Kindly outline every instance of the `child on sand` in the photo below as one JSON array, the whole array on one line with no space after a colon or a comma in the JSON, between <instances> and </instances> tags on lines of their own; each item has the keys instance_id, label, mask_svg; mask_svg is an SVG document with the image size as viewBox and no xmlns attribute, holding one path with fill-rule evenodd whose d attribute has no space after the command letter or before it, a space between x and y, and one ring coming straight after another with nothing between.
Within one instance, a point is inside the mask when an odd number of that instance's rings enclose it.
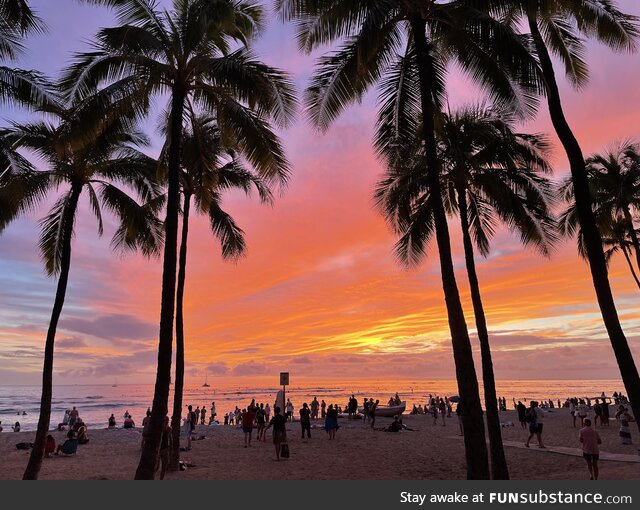
<instances>
[{"instance_id":1,"label":"child on sand","mask_svg":"<svg viewBox=\"0 0 640 510\"><path fill-rule=\"evenodd\" d=\"M276 457L279 462L280 458L280 452L281 444L286 441L286 418L280 414L280 407L276 406L274 409L274 415L267 426L265 430L271 428L273 425L273 442L275 449L276 453Z\"/></svg>"}]
</instances>

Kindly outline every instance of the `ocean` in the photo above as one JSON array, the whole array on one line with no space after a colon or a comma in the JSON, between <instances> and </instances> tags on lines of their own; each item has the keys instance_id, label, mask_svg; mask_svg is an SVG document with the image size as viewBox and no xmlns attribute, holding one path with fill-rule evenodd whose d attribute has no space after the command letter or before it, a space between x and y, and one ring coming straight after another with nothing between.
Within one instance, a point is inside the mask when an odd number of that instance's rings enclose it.
<instances>
[{"instance_id":1,"label":"ocean","mask_svg":"<svg viewBox=\"0 0 640 510\"><path fill-rule=\"evenodd\" d=\"M53 388L51 428L55 428L63 418L65 410L75 406L89 428L106 428L109 416L114 413L118 426L122 425L124 413L128 411L139 427L147 409L152 403L154 385L150 384L119 384L115 385L60 385ZM457 395L456 381L438 380L396 380L392 381L333 381L320 386L311 384L293 385L286 388L286 397L291 399L297 411L304 401L310 403L314 396L328 404L337 404L344 407L350 396L354 393L360 405L365 397L379 399L382 406L397 392L402 399L407 401L407 413L416 404L425 404L430 395L447 396ZM614 391L625 393L620 380L547 380L541 381L527 380L496 382L498 396L506 398L508 408L512 409L512 400L562 400L571 397L585 397L594 398L604 393L610 397ZM209 388L198 385L185 385L183 405L207 406L207 423L211 404L215 402L218 418L222 422L222 415L238 407L246 407L254 397L257 403L269 403L272 407L280 387L276 385L269 387L225 387L217 386L214 381ZM35 430L39 416L40 386L0 386L0 418L4 432L11 431L11 426L18 420L23 431ZM173 397L171 393L169 411L171 415Z\"/></svg>"}]
</instances>

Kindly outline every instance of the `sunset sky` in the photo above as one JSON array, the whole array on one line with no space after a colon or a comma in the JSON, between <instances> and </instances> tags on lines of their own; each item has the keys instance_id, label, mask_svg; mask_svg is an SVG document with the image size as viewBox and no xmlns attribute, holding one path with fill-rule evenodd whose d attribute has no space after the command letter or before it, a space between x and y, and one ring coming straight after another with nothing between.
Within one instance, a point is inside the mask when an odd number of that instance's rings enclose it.
<instances>
[{"instance_id":1,"label":"sunset sky","mask_svg":"<svg viewBox=\"0 0 640 510\"><path fill-rule=\"evenodd\" d=\"M187 383L201 383L207 373L211 384L243 384L261 380L276 382L278 371L290 371L292 381L346 378L454 379L453 365L435 244L419 269L402 270L393 257L394 236L373 207L372 191L383 170L371 150L376 96L373 91L361 105L349 108L325 135L313 131L301 110L296 123L282 134L293 169L291 181L273 207L259 205L255 198L229 194L224 205L246 232L249 253L236 264L225 263L203 217L191 222L185 306ZM477 262L491 337L497 379L608 379L620 377L599 313L587 266L577 255L574 239L561 242L549 260L520 245L518 238L503 230L495 237L491 257ZM108 249L112 227L99 239L85 196L73 246L69 289L57 336L54 381L59 384L129 382L154 382L157 347L161 264L138 256L115 254ZM12 224L0 238L0 384L38 384L44 344L56 283L45 275L37 250L38 219L46 213L44 208ZM589 44L591 79L585 89L577 92L561 81L566 113L587 156L619 139L640 138L640 55L616 55L605 47ZM55 75L100 27L115 24L108 11L69 0L32 0L32 4L48 25L48 33L28 38L27 51L17 64ZM254 47L264 61L292 72L301 93L313 66L313 59L298 53L291 29L273 21ZM622 258L613 260L610 277L621 318L637 362L640 358L639 293ZM450 222L458 281L471 333L475 333L458 223ZM455 71L449 79L449 99L452 107L483 98ZM553 133L544 104L534 122L521 127L522 131ZM567 175L567 160L553 134L555 179ZM28 116L18 108L0 109L0 125ZM640 16L640 1L622 0L618 4L627 11ZM153 151L161 145L159 138L155 135Z\"/></svg>"}]
</instances>

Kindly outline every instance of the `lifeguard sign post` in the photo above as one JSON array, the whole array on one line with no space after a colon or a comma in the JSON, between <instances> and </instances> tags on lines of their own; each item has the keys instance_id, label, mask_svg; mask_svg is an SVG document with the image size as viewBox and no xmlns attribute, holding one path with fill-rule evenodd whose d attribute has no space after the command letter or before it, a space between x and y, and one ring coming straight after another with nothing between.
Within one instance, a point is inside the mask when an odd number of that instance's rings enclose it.
<instances>
[{"instance_id":1,"label":"lifeguard sign post","mask_svg":"<svg viewBox=\"0 0 640 510\"><path fill-rule=\"evenodd\" d=\"M289 385L289 372L280 372L280 385L282 385L283 389L283 409L281 410L284 416L286 417L286 408L285 410L286 402L286 386Z\"/></svg>"}]
</instances>

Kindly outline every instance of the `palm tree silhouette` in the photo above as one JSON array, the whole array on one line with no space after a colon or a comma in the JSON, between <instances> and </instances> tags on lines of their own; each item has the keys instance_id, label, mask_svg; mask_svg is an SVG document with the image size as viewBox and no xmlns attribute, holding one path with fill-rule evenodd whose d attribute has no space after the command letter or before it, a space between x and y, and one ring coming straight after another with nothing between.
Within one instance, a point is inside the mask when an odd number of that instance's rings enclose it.
<instances>
[{"instance_id":1,"label":"palm tree silhouette","mask_svg":"<svg viewBox=\"0 0 640 510\"><path fill-rule=\"evenodd\" d=\"M475 264L474 243L481 254L487 256L490 250L490 240L500 220L519 233L522 241L535 246L545 255L556 238L556 225L550 214L551 192L549 181L539 174L551 171L546 159L548 144L543 136L517 133L513 130L514 119L508 112L492 109L482 105L472 105L457 112L442 114L437 123L439 158L442 162L442 199L449 214L458 213L462 230L466 264L481 354L485 401L493 475L508 472L503 445L487 323ZM399 161L379 183L376 192L376 204L400 238L396 245L396 253L402 264L409 267L417 265L425 256L426 246L434 234L432 201L426 176L424 147L420 143L420 135L418 131L411 137L406 137L397 150L407 158L404 165Z\"/></svg>"},{"instance_id":2,"label":"palm tree silhouette","mask_svg":"<svg viewBox=\"0 0 640 510\"><path fill-rule=\"evenodd\" d=\"M577 88L585 84L588 68L584 58L585 48L580 34L595 38L616 51L634 51L639 32L638 18L620 12L611 0L557 0L550 2L535 0L509 0L512 10L509 17L514 20L519 12L528 25L532 40L532 50L538 58L544 78L544 90L553 126L568 157L573 185L577 215L601 314L609 337L634 414L640 415L640 376L618 315L610 285L602 240L593 211L593 198L590 193L588 175L582 150L565 116L551 56L552 53L560 58L568 78Z\"/></svg>"},{"instance_id":3,"label":"palm tree silhouette","mask_svg":"<svg viewBox=\"0 0 640 510\"><path fill-rule=\"evenodd\" d=\"M254 187L263 203L272 204L272 194L268 185L255 173L243 166L241 158L246 155L246 147L236 145L232 137L225 136L224 127L219 126L214 117L203 115L197 116L192 110L189 116L189 127L183 133L181 187L183 198L181 238L176 298L176 360L173 411L172 419L173 449L170 467L176 471L179 466L179 456L180 432L184 378L184 316L183 305L186 275L189 223L192 199L195 199L195 212L208 216L212 233L221 243L223 259L236 260L245 253L246 245L244 233L229 214L221 208L222 193L227 190L239 189L250 195ZM282 165L276 174L282 183L286 182L288 171L286 159L277 138L267 125L263 123L261 136L248 145L254 150L267 141L271 141L264 150L271 160L280 161Z\"/></svg>"},{"instance_id":4,"label":"palm tree silhouette","mask_svg":"<svg viewBox=\"0 0 640 510\"><path fill-rule=\"evenodd\" d=\"M278 161L264 166L263 155L251 150L248 133L255 133L257 124L270 120L284 127L292 118L295 104L291 83L285 74L258 61L247 47L247 43L261 28L262 8L252 2L241 0L174 0L172 9L162 11L155 0L85 0L91 3L114 7L120 26L100 30L94 43L94 51L78 55L66 76L65 83L69 97L82 96L107 81L113 87L128 87L137 89L140 110L146 109L152 96L162 93L168 94L170 103L167 160L167 197L161 302L158 363L150 423L135 479L153 479L164 421L167 414L171 369L175 299L181 151L182 146L183 118L187 99L206 112L213 114L219 123L237 134L237 143L246 147L249 161L265 179L273 178ZM242 46L234 51L229 51L232 44Z\"/></svg>"},{"instance_id":5,"label":"palm tree silhouette","mask_svg":"<svg viewBox=\"0 0 640 510\"><path fill-rule=\"evenodd\" d=\"M586 159L586 164L595 217L605 250L605 258L608 264L615 253L622 251L634 280L640 286L636 271L640 267L638 233L633 221L638 212L640 204L640 156L637 143L626 141L613 146L603 154L595 154ZM587 260L584 238L578 220L572 180L568 177L561 186L560 190L569 206L561 215L561 227L565 235L577 235L579 252ZM637 268L634 267L630 257L630 253L635 253Z\"/></svg>"},{"instance_id":6,"label":"palm tree silhouette","mask_svg":"<svg viewBox=\"0 0 640 510\"><path fill-rule=\"evenodd\" d=\"M385 159L398 160L395 149L406 132L413 132L414 125L422 120L421 140L425 145L428 184L433 202L433 223L440 259L440 266L460 396L464 403L463 424L468 479L486 479L490 476L481 405L471 346L454 272L446 213L442 203L435 133L435 113L442 110L447 66L454 60L477 83L486 89L495 103L502 105L508 104L521 113L531 113L536 105L535 92L539 86L538 70L521 37L515 33L512 26L498 21L487 13L485 2L470 0L440 2L429 0L423 2L378 0L364 3L341 0L278 0L277 7L284 20L295 20L300 48L308 52L324 44L341 42L337 50L320 58L306 95L306 101L312 121L321 129L326 129L348 104L360 100L367 90L377 84L380 91L380 114L384 121L379 124L375 147ZM507 478L509 473L498 473L496 477Z\"/></svg>"},{"instance_id":7,"label":"palm tree silhouette","mask_svg":"<svg viewBox=\"0 0 640 510\"><path fill-rule=\"evenodd\" d=\"M1 141L14 149L28 149L48 165L47 170L37 170L23 160L23 164L0 189L0 196L8 197L14 205L13 212L23 212L33 208L52 195L58 197L48 214L40 222L41 230L39 246L48 276L58 276L56 294L45 344L40 413L35 440L24 475L24 479L37 479L44 454L44 445L50 422L55 335L66 295L71 259L72 242L80 195L86 191L90 207L97 221L99 236L103 233L102 209L107 209L119 218L120 224L112 239L112 247L119 249L139 249L147 255L159 254L162 225L154 217L164 200L158 196L160 189L154 182L157 163L135 147L147 144L146 138L135 130L135 112L127 117L124 113L129 99L106 90L97 95L68 105L46 108L50 119L55 116L56 122L35 122L28 124L16 124L0 132ZM141 205L124 190L131 188L146 205Z\"/></svg>"}]
</instances>

